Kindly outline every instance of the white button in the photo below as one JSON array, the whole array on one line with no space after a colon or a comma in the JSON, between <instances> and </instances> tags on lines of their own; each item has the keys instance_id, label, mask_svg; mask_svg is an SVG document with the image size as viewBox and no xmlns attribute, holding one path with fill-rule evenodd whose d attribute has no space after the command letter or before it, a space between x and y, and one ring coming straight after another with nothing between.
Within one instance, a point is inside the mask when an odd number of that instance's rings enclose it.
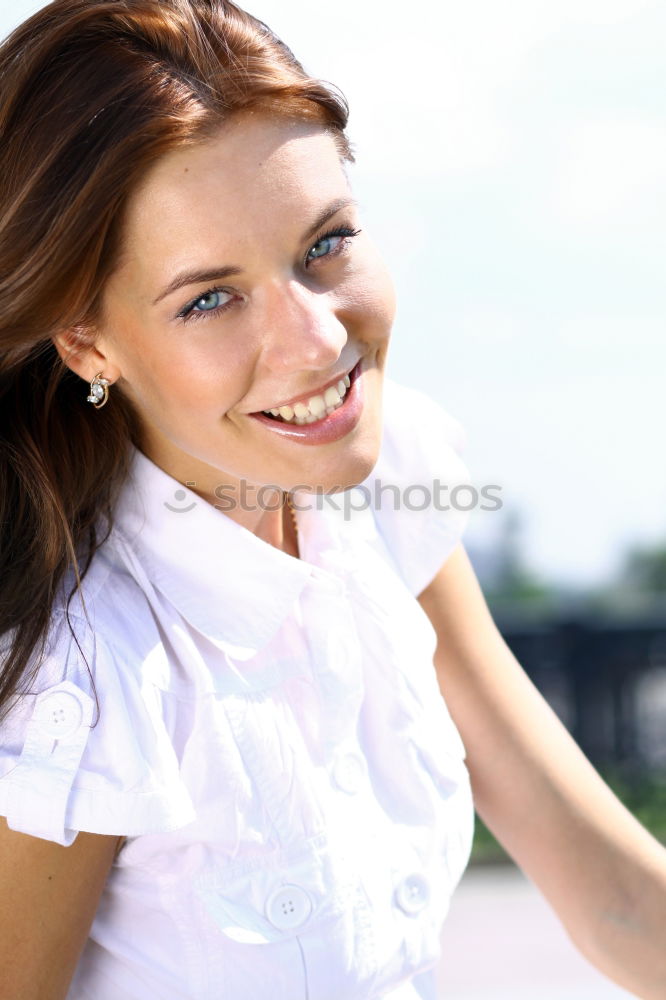
<instances>
[{"instance_id":1,"label":"white button","mask_svg":"<svg viewBox=\"0 0 666 1000\"><path fill-rule=\"evenodd\" d=\"M268 920L279 929L292 929L301 925L308 919L312 910L312 903L306 891L298 885L288 884L280 887L267 898L265 910Z\"/></svg>"},{"instance_id":2,"label":"white button","mask_svg":"<svg viewBox=\"0 0 666 1000\"><path fill-rule=\"evenodd\" d=\"M363 785L365 778L365 767L363 759L358 753L349 752L340 755L335 763L333 771L333 778L338 788L350 794L356 794Z\"/></svg>"},{"instance_id":3,"label":"white button","mask_svg":"<svg viewBox=\"0 0 666 1000\"><path fill-rule=\"evenodd\" d=\"M413 873L403 879L396 889L396 900L401 909L406 913L412 915L421 911L428 903L430 896L429 882L426 877L419 873Z\"/></svg>"},{"instance_id":4,"label":"white button","mask_svg":"<svg viewBox=\"0 0 666 1000\"><path fill-rule=\"evenodd\" d=\"M34 715L41 732L53 739L64 739L72 735L77 731L81 724L83 712L81 703L75 695L69 692L61 690L46 694L42 697L37 699Z\"/></svg>"}]
</instances>

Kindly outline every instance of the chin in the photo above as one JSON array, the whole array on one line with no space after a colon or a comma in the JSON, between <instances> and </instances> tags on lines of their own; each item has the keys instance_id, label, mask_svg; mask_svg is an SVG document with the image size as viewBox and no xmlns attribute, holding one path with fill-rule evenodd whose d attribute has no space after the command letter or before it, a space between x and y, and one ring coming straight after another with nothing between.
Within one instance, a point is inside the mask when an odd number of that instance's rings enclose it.
<instances>
[{"instance_id":1,"label":"chin","mask_svg":"<svg viewBox=\"0 0 666 1000\"><path fill-rule=\"evenodd\" d=\"M322 468L316 483L311 483L311 489L328 494L338 493L358 485L370 475L376 464L379 456L381 444L381 424L372 433L364 434L362 439L355 442L345 450L342 461L335 462L335 467Z\"/></svg>"}]
</instances>

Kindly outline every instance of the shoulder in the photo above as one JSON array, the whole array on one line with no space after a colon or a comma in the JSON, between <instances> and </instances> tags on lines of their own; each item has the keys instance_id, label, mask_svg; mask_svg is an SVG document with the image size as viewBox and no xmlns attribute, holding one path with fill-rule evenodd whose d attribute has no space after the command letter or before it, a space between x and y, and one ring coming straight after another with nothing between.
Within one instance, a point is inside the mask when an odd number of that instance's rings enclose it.
<instances>
[{"instance_id":1,"label":"shoulder","mask_svg":"<svg viewBox=\"0 0 666 1000\"><path fill-rule=\"evenodd\" d=\"M68 571L58 587L51 610L51 617L42 650L34 650L25 675L34 674L39 660L39 670L30 691L36 693L66 676L75 683L82 682L81 672L87 672L89 662L94 677L96 660L99 655L109 655L109 650L134 642L141 633L137 626L149 627L150 609L143 590L117 557L112 544L105 544L97 550L78 587L73 570ZM0 663L14 637L13 632L0 636Z\"/></svg>"},{"instance_id":2,"label":"shoulder","mask_svg":"<svg viewBox=\"0 0 666 1000\"><path fill-rule=\"evenodd\" d=\"M79 591L67 602L71 581L67 579L58 596L43 650L34 654L25 676L33 679L16 693L0 731L0 815L6 816L9 828L69 846L79 832L134 835L173 829L192 819L192 804L180 778L177 756L167 728L160 689L151 682L149 654L160 642L144 593L113 555L113 546L103 546L95 555Z\"/></svg>"},{"instance_id":3,"label":"shoulder","mask_svg":"<svg viewBox=\"0 0 666 1000\"><path fill-rule=\"evenodd\" d=\"M140 664L143 651L155 643L157 632L149 597L121 556L122 545L114 528L106 541L95 553L87 571L78 588L73 572L69 572L62 583L53 606L52 621L47 640L50 660L55 655L70 666L80 659L96 658L99 653L110 655L114 653L133 660L135 666Z\"/></svg>"},{"instance_id":4,"label":"shoulder","mask_svg":"<svg viewBox=\"0 0 666 1000\"><path fill-rule=\"evenodd\" d=\"M468 442L467 433L462 423L447 409L425 391L412 386L408 386L386 377L384 383L384 429L388 439L417 440L423 446L429 444L445 443L459 453L465 450Z\"/></svg>"},{"instance_id":5,"label":"shoulder","mask_svg":"<svg viewBox=\"0 0 666 1000\"><path fill-rule=\"evenodd\" d=\"M440 404L423 391L386 378L384 385L383 412L383 435L378 459L370 475L360 484L372 509L377 531L391 560L412 593L417 596L427 586L461 539L470 517L476 494L463 454L467 444L467 433L461 422Z\"/></svg>"},{"instance_id":6,"label":"shoulder","mask_svg":"<svg viewBox=\"0 0 666 1000\"><path fill-rule=\"evenodd\" d=\"M122 616L132 609L141 610L146 604L144 591L125 563L120 553L121 546L119 530L114 526L105 542L95 552L88 570L81 582L81 588L75 588L75 580L73 572L68 573L58 594L53 610L84 620L90 620L103 626L107 622L114 627ZM69 601L69 595L73 591L73 595Z\"/></svg>"}]
</instances>

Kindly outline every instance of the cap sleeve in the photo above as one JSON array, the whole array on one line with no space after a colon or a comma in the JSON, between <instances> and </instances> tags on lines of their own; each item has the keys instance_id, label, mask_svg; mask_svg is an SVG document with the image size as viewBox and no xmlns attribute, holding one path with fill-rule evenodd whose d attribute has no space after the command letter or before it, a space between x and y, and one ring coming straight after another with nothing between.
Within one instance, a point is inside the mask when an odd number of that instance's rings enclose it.
<instances>
[{"instance_id":1,"label":"cap sleeve","mask_svg":"<svg viewBox=\"0 0 666 1000\"><path fill-rule=\"evenodd\" d=\"M420 389L403 386L385 377L383 401L383 435L379 458L371 474L362 485L373 494L371 502L377 532L390 559L413 595L418 595L427 587L462 538L476 498L469 471L462 457L467 441L466 431L460 422Z\"/></svg>"},{"instance_id":2,"label":"cap sleeve","mask_svg":"<svg viewBox=\"0 0 666 1000\"><path fill-rule=\"evenodd\" d=\"M172 830L195 819L192 802L180 776L178 761L163 718L160 691L142 677L141 665L124 663L111 644L78 618L70 617L76 640L63 613L54 617L42 662L33 685L16 697L0 726L0 815L5 815L9 828L67 846L71 845L79 831L130 836Z\"/></svg>"}]
</instances>

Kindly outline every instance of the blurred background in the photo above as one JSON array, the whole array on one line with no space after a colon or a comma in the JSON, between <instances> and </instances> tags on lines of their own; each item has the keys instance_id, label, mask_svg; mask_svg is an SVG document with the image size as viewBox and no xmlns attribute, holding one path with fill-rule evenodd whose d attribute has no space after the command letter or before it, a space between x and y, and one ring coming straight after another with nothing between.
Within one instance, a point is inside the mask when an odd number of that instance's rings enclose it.
<instances>
[{"instance_id":1,"label":"blurred background","mask_svg":"<svg viewBox=\"0 0 666 1000\"><path fill-rule=\"evenodd\" d=\"M666 388L666 73L666 4L644 0L469 0L457 3L350 0L315 5L305 0L247 0L243 5L279 33L311 73L339 85L352 106L349 130L358 161L349 171L364 221L393 274L399 304L387 374L428 392L462 423L468 436L464 456L474 483L500 486L501 510L472 512L465 543L497 623L523 666L616 793L653 833L666 843L666 464L662 450ZM454 899L443 939L442 990L449 1000L603 1000L626 996L577 955L548 906L478 820L472 862ZM1 36L44 3L15 0L0 11Z\"/></svg>"}]
</instances>

